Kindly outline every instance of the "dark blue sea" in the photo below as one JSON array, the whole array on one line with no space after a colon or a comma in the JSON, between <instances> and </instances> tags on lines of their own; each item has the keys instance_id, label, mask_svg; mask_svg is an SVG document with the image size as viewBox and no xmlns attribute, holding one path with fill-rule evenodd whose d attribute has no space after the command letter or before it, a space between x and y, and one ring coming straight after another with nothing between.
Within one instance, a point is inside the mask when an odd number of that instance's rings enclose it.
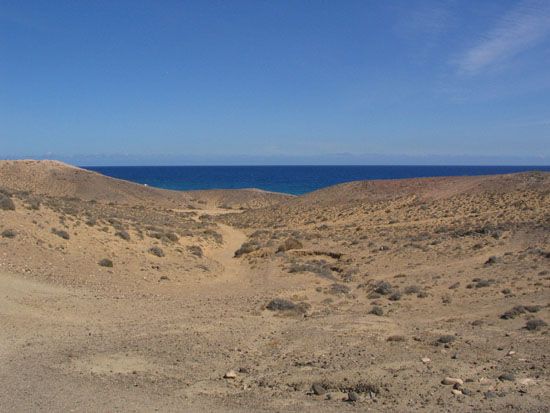
<instances>
[{"instance_id":1,"label":"dark blue sea","mask_svg":"<svg viewBox=\"0 0 550 413\"><path fill-rule=\"evenodd\" d=\"M126 166L122 167L84 167L109 176L160 188L177 190L255 188L298 195L340 183L358 180L411 178L420 177L481 175L511 173L516 172L538 170L550 171L550 166Z\"/></svg>"}]
</instances>

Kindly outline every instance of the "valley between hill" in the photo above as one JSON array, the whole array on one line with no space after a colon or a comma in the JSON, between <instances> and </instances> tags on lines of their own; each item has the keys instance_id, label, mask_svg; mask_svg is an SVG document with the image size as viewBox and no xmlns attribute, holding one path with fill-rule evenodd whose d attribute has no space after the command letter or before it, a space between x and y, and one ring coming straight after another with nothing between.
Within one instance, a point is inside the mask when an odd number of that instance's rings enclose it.
<instances>
[{"instance_id":1,"label":"valley between hill","mask_svg":"<svg viewBox=\"0 0 550 413\"><path fill-rule=\"evenodd\" d=\"M113 179L56 162L2 161L0 167L0 411L257 411L261 412L400 411L459 411L546 412L550 404L549 339L550 301L550 174L536 172L507 175L351 182L297 197L252 190L176 192L156 189Z\"/></svg>"}]
</instances>

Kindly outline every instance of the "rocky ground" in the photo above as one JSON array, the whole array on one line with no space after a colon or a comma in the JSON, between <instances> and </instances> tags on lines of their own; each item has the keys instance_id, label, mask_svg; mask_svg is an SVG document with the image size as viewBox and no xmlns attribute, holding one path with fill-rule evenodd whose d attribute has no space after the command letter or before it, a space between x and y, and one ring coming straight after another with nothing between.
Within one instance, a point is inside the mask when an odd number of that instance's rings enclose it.
<instances>
[{"instance_id":1,"label":"rocky ground","mask_svg":"<svg viewBox=\"0 0 550 413\"><path fill-rule=\"evenodd\" d=\"M207 191L172 193L114 180L56 163L14 162L0 165L0 411L469 411L549 411L549 377L550 191L550 174L532 173L496 176L361 182L340 185L297 198L256 191Z\"/></svg>"}]
</instances>

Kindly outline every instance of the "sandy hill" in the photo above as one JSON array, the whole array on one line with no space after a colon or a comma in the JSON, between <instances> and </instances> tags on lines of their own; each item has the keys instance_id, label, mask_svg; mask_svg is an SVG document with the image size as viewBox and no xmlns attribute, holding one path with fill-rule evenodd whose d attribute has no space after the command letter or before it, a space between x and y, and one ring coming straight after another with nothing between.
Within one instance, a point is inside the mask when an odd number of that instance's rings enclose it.
<instances>
[{"instance_id":1,"label":"sandy hill","mask_svg":"<svg viewBox=\"0 0 550 413\"><path fill-rule=\"evenodd\" d=\"M255 207L268 205L290 197L291 196L251 189L239 190L181 191L174 191L159 189L105 176L95 172L86 170L55 161L15 160L17 161L0 161L0 186L13 191L23 191L38 195L55 197L78 198L87 201L112 202L133 205L153 204L158 206L179 207L195 203L236 207Z\"/></svg>"},{"instance_id":2,"label":"sandy hill","mask_svg":"<svg viewBox=\"0 0 550 413\"><path fill-rule=\"evenodd\" d=\"M308 222L318 222L317 215L322 212L324 220L330 219L337 220L345 216L350 217L354 214L363 214L372 212L367 206L382 208L387 207L394 207L398 204L420 207L426 209L426 205L461 203L467 199L470 207L477 203L481 208L492 199L499 199L503 202L518 197L514 202L521 202L522 194L529 194L546 202L550 193L550 172L528 172L513 174L479 176L422 178L387 180L357 181L337 185L321 189L302 196L285 200L262 209L252 210L235 220L234 224L250 222L255 224L273 222L281 220L287 223Z\"/></svg>"},{"instance_id":3,"label":"sandy hill","mask_svg":"<svg viewBox=\"0 0 550 413\"><path fill-rule=\"evenodd\" d=\"M382 180L355 181L324 188L307 194L299 199L293 200L286 204L290 205L311 204L321 205L350 203L356 201L376 201L393 199L412 195L425 200L434 200L448 198L459 195L482 193L489 193L500 194L519 190L550 191L550 173L544 172L527 172L514 174L475 176L464 176Z\"/></svg>"},{"instance_id":4,"label":"sandy hill","mask_svg":"<svg viewBox=\"0 0 550 413\"><path fill-rule=\"evenodd\" d=\"M0 404L2 412L88 410L92 411L327 412L451 412L458 411L547 412L550 401L550 372L548 361L550 310L550 174L534 172L510 175L351 182L297 197L252 190L176 192L145 187L54 162L0 162Z\"/></svg>"}]
</instances>

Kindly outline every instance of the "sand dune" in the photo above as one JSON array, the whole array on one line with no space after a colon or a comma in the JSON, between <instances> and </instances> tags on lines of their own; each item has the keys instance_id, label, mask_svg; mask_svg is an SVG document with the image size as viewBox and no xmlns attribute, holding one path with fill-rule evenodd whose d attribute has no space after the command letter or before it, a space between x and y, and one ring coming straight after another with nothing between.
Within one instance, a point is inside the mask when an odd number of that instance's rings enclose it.
<instances>
[{"instance_id":1,"label":"sand dune","mask_svg":"<svg viewBox=\"0 0 550 413\"><path fill-rule=\"evenodd\" d=\"M548 339L550 264L550 174L537 172L495 176L434 178L346 183L297 197L252 190L175 192L145 187L51 161L2 161L0 171L0 411L297 411L548 411L550 388L547 354Z\"/></svg>"}]
</instances>

